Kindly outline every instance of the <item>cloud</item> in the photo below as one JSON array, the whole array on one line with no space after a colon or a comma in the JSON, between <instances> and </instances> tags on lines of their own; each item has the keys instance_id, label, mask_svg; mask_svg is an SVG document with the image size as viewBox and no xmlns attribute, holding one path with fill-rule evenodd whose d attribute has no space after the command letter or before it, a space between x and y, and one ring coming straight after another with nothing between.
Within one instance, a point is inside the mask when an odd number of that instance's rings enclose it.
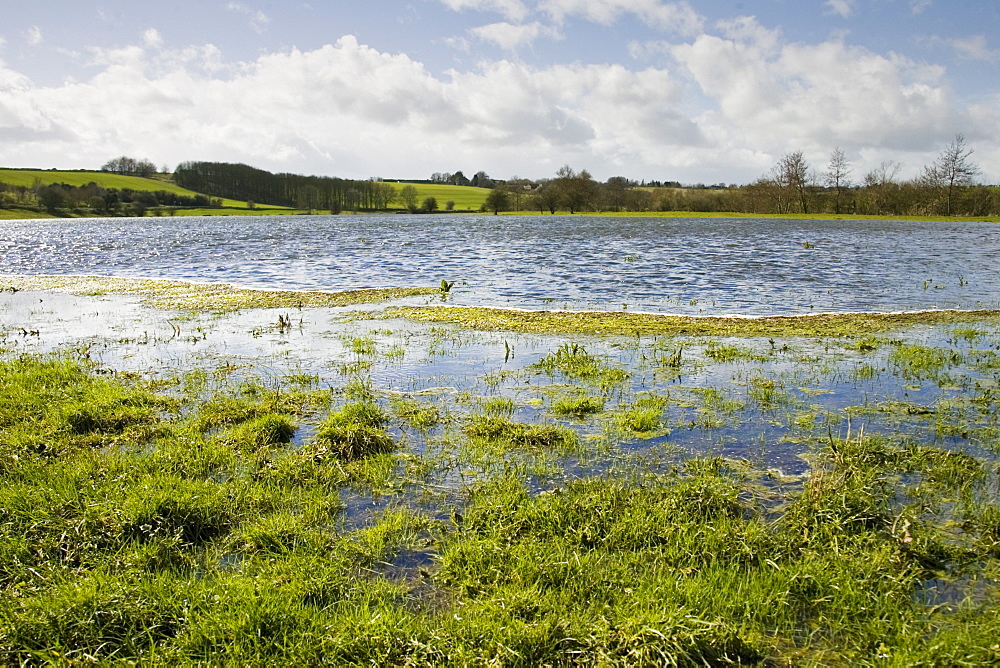
<instances>
[{"instance_id":1,"label":"cloud","mask_svg":"<svg viewBox=\"0 0 1000 668\"><path fill-rule=\"evenodd\" d=\"M163 39L159 32L155 28L150 28L143 32L143 42L147 47L160 48L163 44Z\"/></svg>"},{"instance_id":2,"label":"cloud","mask_svg":"<svg viewBox=\"0 0 1000 668\"><path fill-rule=\"evenodd\" d=\"M239 2L229 2L226 6L227 10L247 16L253 30L259 34L265 32L271 19L263 12L255 9Z\"/></svg>"},{"instance_id":3,"label":"cloud","mask_svg":"<svg viewBox=\"0 0 1000 668\"><path fill-rule=\"evenodd\" d=\"M249 163L266 169L359 178L371 176L420 178L434 171L483 170L498 177L518 173L546 177L564 163L590 170L601 179L618 173L634 178L746 182L765 172L783 152L802 149L813 164L822 165L835 145L875 163L894 158L916 171L960 130L973 142L983 136L976 155L996 155L992 136L1000 135L1000 114L994 104L963 108L949 89L943 69L831 40L818 44L794 43L748 18L726 22L686 43L653 42L632 47L635 53L657 54L657 65L639 68L615 64L563 64L540 67L510 60L482 61L470 70L435 73L405 54L379 51L348 35L320 48L269 53L246 62L233 61L211 44L172 50L148 32L120 49L88 49L90 65L98 70L90 79L42 87L0 62L0 163L93 169L114 155L133 154L168 163L199 159Z\"/></svg>"},{"instance_id":4,"label":"cloud","mask_svg":"<svg viewBox=\"0 0 1000 668\"><path fill-rule=\"evenodd\" d=\"M595 23L603 25L611 25L624 15L632 14L652 28L682 35L695 35L704 28L704 19L686 2L664 2L660 0L540 0L538 4L539 11L544 12L558 22L564 21L567 17L578 16Z\"/></svg>"},{"instance_id":5,"label":"cloud","mask_svg":"<svg viewBox=\"0 0 1000 668\"><path fill-rule=\"evenodd\" d=\"M514 51L523 46L530 44L540 37L544 36L550 39L561 39L562 35L557 29L545 26L537 22L527 24L517 25L506 22L500 22L470 29L470 33L478 39L495 44L505 50Z\"/></svg>"},{"instance_id":6,"label":"cloud","mask_svg":"<svg viewBox=\"0 0 1000 668\"><path fill-rule=\"evenodd\" d=\"M834 13L838 14L843 18L848 18L853 14L856 0L826 0L826 3Z\"/></svg>"},{"instance_id":7,"label":"cloud","mask_svg":"<svg viewBox=\"0 0 1000 668\"><path fill-rule=\"evenodd\" d=\"M703 35L690 44L674 47L673 53L678 62L684 65L703 93L716 103L717 109L706 114L704 122L712 126L711 136L726 137L718 141L757 146L770 158L785 151L801 149L817 158L835 146L858 150L870 146L900 154L929 151L970 120L951 102L953 97L944 80L944 68L923 65L894 54L882 55L837 41L814 44L786 43L777 35L747 20L725 27L726 37Z\"/></svg>"},{"instance_id":8,"label":"cloud","mask_svg":"<svg viewBox=\"0 0 1000 668\"><path fill-rule=\"evenodd\" d=\"M529 8L520 0L440 0L443 4L454 11L474 10L499 13L509 20L519 22L524 20L529 15Z\"/></svg>"},{"instance_id":9,"label":"cloud","mask_svg":"<svg viewBox=\"0 0 1000 668\"><path fill-rule=\"evenodd\" d=\"M569 18L576 17L605 26L613 24L623 16L632 15L647 25L657 30L683 35L695 35L703 29L704 19L686 1L668 2L661 0L535 0L533 6L519 0L439 0L447 7L455 11L471 10L497 12L503 14L508 21L521 24L531 15L543 15L560 25Z\"/></svg>"},{"instance_id":10,"label":"cloud","mask_svg":"<svg viewBox=\"0 0 1000 668\"><path fill-rule=\"evenodd\" d=\"M953 49L961 59L973 61L996 62L1000 61L1000 50L989 48L985 35L977 35L962 39L941 40Z\"/></svg>"},{"instance_id":11,"label":"cloud","mask_svg":"<svg viewBox=\"0 0 1000 668\"><path fill-rule=\"evenodd\" d=\"M24 34L25 39L29 45L36 46L43 42L43 36L40 28L36 26L31 26Z\"/></svg>"},{"instance_id":12,"label":"cloud","mask_svg":"<svg viewBox=\"0 0 1000 668\"><path fill-rule=\"evenodd\" d=\"M933 4L933 0L910 0L910 5L911 11L914 15L918 15L922 13L931 5Z\"/></svg>"}]
</instances>

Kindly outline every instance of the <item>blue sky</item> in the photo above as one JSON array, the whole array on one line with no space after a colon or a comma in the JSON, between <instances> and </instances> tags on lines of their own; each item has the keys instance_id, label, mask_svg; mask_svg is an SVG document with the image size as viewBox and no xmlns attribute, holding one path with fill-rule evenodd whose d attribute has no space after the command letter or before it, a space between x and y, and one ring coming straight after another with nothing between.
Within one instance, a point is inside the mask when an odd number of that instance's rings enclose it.
<instances>
[{"instance_id":1,"label":"blue sky","mask_svg":"<svg viewBox=\"0 0 1000 668\"><path fill-rule=\"evenodd\" d=\"M351 2L293 2L208 0L153 3L113 0L91 4L52 0L10 3L0 27L0 165L92 169L122 153L172 167L184 159L243 162L271 170L350 177L426 178L433 172L483 170L495 177L550 177L565 163L596 176L743 184L765 174L784 153L801 150L819 175L837 146L847 153L856 180L888 161L903 179L917 175L957 133L963 133L986 182L1000 183L1000 1L988 0L434 0Z\"/></svg>"}]
</instances>

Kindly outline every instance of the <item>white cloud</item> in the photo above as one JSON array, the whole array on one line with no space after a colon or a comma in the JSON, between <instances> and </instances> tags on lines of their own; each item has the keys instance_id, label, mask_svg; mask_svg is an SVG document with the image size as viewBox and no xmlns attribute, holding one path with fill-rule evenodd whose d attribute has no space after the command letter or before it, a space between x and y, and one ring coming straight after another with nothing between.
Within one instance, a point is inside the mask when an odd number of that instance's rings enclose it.
<instances>
[{"instance_id":1,"label":"white cloud","mask_svg":"<svg viewBox=\"0 0 1000 668\"><path fill-rule=\"evenodd\" d=\"M925 10L932 4L933 4L933 0L910 0L910 4L911 12L915 15L921 14Z\"/></svg>"},{"instance_id":2,"label":"white cloud","mask_svg":"<svg viewBox=\"0 0 1000 668\"><path fill-rule=\"evenodd\" d=\"M514 51L523 46L530 44L540 37L544 36L550 39L562 39L561 35L557 29L545 26L537 22L526 24L517 25L506 22L500 22L470 29L471 34L481 40L495 44L508 51Z\"/></svg>"},{"instance_id":3,"label":"white cloud","mask_svg":"<svg viewBox=\"0 0 1000 668\"><path fill-rule=\"evenodd\" d=\"M704 19L686 2L664 2L660 0L540 0L537 7L559 23L569 16L579 16L589 21L603 25L610 25L626 14L632 14L651 27L660 30L683 35L695 35L703 29Z\"/></svg>"},{"instance_id":4,"label":"white cloud","mask_svg":"<svg viewBox=\"0 0 1000 668\"><path fill-rule=\"evenodd\" d=\"M244 162L273 170L346 176L420 177L439 170L485 170L494 175L550 176L563 163L590 170L601 179L617 173L636 178L745 182L765 172L784 151L802 149L814 165L823 165L834 145L866 160L898 159L915 172L959 131L964 131L981 156L997 155L994 137L1000 135L1000 106L984 103L964 110L949 89L942 69L830 40L820 44L792 44L748 18L719 25L716 35L704 34L686 44L653 43L633 47L669 58L668 67L631 68L616 64L532 66L507 60L480 63L475 69L436 75L407 55L381 52L347 36L321 48L270 53L249 62L232 62L212 44L171 50L144 33L139 44L116 49L89 49L90 64L100 70L90 79L42 87L0 62L0 164L95 168L113 155L134 154L169 163L198 159Z\"/></svg>"},{"instance_id":5,"label":"white cloud","mask_svg":"<svg viewBox=\"0 0 1000 668\"><path fill-rule=\"evenodd\" d=\"M144 43L147 47L158 48L163 45L163 39L159 32L153 28L149 28L143 34L143 39Z\"/></svg>"},{"instance_id":6,"label":"white cloud","mask_svg":"<svg viewBox=\"0 0 1000 668\"><path fill-rule=\"evenodd\" d=\"M444 5L455 11L471 10L497 12L509 20L519 22L524 20L529 15L529 8L520 0L440 0Z\"/></svg>"},{"instance_id":7,"label":"white cloud","mask_svg":"<svg viewBox=\"0 0 1000 668\"><path fill-rule=\"evenodd\" d=\"M24 33L25 39L29 45L36 46L43 42L43 36L39 26L33 26Z\"/></svg>"},{"instance_id":8,"label":"white cloud","mask_svg":"<svg viewBox=\"0 0 1000 668\"><path fill-rule=\"evenodd\" d=\"M848 18L853 14L856 2L856 0L826 0L826 3L834 13L838 14L843 18Z\"/></svg>"},{"instance_id":9,"label":"white cloud","mask_svg":"<svg viewBox=\"0 0 1000 668\"><path fill-rule=\"evenodd\" d=\"M947 40L947 43L953 48L960 58L975 61L996 62L1000 61L1000 50L989 48L985 35L977 35L962 39Z\"/></svg>"},{"instance_id":10,"label":"white cloud","mask_svg":"<svg viewBox=\"0 0 1000 668\"><path fill-rule=\"evenodd\" d=\"M968 116L955 108L941 68L921 65L896 54L882 55L837 41L814 44L783 43L773 35L746 22L727 39L704 34L689 45L674 47L674 56L684 64L703 92L716 102L719 110L706 116L705 122L715 127L714 136L729 136L721 141L760 148L770 158L785 151L801 149L819 159L835 146L859 150L863 147L875 147L902 155L929 151L969 121Z\"/></svg>"},{"instance_id":11,"label":"white cloud","mask_svg":"<svg viewBox=\"0 0 1000 668\"><path fill-rule=\"evenodd\" d=\"M248 17L252 29L259 34L263 34L271 20L264 12L255 9L239 2L229 2L226 7L230 11L238 13Z\"/></svg>"},{"instance_id":12,"label":"white cloud","mask_svg":"<svg viewBox=\"0 0 1000 668\"><path fill-rule=\"evenodd\" d=\"M511 22L524 23L526 18L534 14L543 14L559 25L571 17L580 17L588 21L603 25L611 25L625 15L633 15L652 28L681 35L694 35L701 31L705 20L684 0L676 2L666 2L662 0L535 0L533 7L519 0L439 0L446 6L455 11L470 10L500 12Z\"/></svg>"}]
</instances>

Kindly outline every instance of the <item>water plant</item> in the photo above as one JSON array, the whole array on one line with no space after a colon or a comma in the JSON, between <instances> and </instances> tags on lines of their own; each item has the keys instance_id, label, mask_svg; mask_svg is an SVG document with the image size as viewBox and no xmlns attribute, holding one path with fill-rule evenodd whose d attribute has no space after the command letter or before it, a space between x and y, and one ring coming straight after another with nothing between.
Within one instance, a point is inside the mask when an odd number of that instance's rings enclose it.
<instances>
[{"instance_id":1,"label":"water plant","mask_svg":"<svg viewBox=\"0 0 1000 668\"><path fill-rule=\"evenodd\" d=\"M233 664L526 665L989 665L1000 661L1000 506L997 502L1000 358L996 323L988 318L833 337L787 338L774 332L736 344L720 331L708 334L736 348L737 359L719 361L701 353L711 341L697 337L647 338L634 332L573 344L575 336L471 336L417 327L397 344L419 350L437 340L441 353L402 368L382 344L390 333L351 325L326 335L336 355L365 358L343 378L324 352L247 356L196 354L176 362L188 343L177 338L161 354L133 355L158 343L114 335L53 356L23 354L19 337L0 359L0 661L14 665L48 663ZM607 369L628 374L611 392L600 385ZM523 359L501 361L509 338ZM201 321L210 344L218 333Z\"/></svg>"},{"instance_id":2,"label":"water plant","mask_svg":"<svg viewBox=\"0 0 1000 668\"><path fill-rule=\"evenodd\" d=\"M598 413L604 410L605 400L603 397L599 397L583 395L572 395L558 398L552 402L551 409L556 415L569 416L581 418Z\"/></svg>"},{"instance_id":3,"label":"water plant","mask_svg":"<svg viewBox=\"0 0 1000 668\"><path fill-rule=\"evenodd\" d=\"M351 460L395 450L395 443L385 431L384 426L389 417L376 404L365 402L348 403L338 411L330 413L326 419L318 425L315 435L315 441L339 459Z\"/></svg>"},{"instance_id":4,"label":"water plant","mask_svg":"<svg viewBox=\"0 0 1000 668\"><path fill-rule=\"evenodd\" d=\"M571 380L594 381L603 387L610 387L621 383L628 379L629 373L623 369L612 367L605 361L589 354L582 345L565 343L554 352L543 357L530 367L551 374L559 371Z\"/></svg>"}]
</instances>

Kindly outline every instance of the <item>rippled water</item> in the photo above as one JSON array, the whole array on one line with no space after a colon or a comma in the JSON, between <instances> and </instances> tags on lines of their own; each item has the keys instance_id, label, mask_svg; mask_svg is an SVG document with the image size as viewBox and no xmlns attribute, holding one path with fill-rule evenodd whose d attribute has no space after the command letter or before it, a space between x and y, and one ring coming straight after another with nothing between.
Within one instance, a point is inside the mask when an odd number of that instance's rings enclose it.
<instances>
[{"instance_id":1,"label":"rippled water","mask_svg":"<svg viewBox=\"0 0 1000 668\"><path fill-rule=\"evenodd\" d=\"M228 282L251 287L337 290L368 286L435 286L443 279L457 281L450 303L528 308L619 309L692 314L758 314L939 308L996 308L1000 303L1000 226L990 223L670 218L367 215L363 216L278 216L195 218L89 219L0 222L0 250L5 274L88 274Z\"/></svg>"}]
</instances>

